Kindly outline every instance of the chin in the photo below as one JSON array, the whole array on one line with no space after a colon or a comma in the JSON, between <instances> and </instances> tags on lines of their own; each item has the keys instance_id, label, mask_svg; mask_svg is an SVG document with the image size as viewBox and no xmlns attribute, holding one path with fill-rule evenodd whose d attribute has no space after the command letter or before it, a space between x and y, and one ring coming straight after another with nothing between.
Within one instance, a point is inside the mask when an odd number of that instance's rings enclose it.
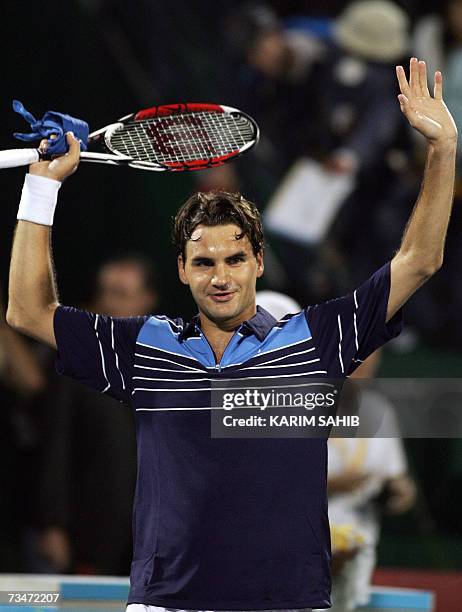
<instances>
[{"instance_id":1,"label":"chin","mask_svg":"<svg viewBox=\"0 0 462 612\"><path fill-rule=\"evenodd\" d=\"M237 309L235 305L228 304L224 304L216 306L212 309L207 309L205 312L210 319L219 321L223 321L235 318L239 313L239 309Z\"/></svg>"},{"instance_id":2,"label":"chin","mask_svg":"<svg viewBox=\"0 0 462 612\"><path fill-rule=\"evenodd\" d=\"M217 309L210 313L212 318L218 320L225 320L234 318L237 314L236 309L234 308L217 308Z\"/></svg>"}]
</instances>

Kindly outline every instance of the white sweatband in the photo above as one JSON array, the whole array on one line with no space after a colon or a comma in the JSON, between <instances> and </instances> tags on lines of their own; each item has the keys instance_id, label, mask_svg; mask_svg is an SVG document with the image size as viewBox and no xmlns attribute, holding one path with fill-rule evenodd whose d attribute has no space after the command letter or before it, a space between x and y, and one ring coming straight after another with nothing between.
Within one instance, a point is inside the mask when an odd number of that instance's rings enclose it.
<instances>
[{"instance_id":1,"label":"white sweatband","mask_svg":"<svg viewBox=\"0 0 462 612\"><path fill-rule=\"evenodd\" d=\"M52 226L59 188L61 187L61 182L56 180L36 175L27 174L25 180L23 188L17 216L17 220L23 220L47 226Z\"/></svg>"}]
</instances>

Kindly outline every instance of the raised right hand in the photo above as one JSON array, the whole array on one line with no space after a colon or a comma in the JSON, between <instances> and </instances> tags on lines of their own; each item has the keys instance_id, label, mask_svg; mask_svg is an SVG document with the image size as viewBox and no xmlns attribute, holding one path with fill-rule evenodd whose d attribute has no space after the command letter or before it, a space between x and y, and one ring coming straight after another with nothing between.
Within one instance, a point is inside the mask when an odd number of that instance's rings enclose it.
<instances>
[{"instance_id":1,"label":"raised right hand","mask_svg":"<svg viewBox=\"0 0 462 612\"><path fill-rule=\"evenodd\" d=\"M62 182L76 171L80 160L80 142L75 137L71 131L66 134L66 139L69 146L69 151L65 154L57 157L50 161L42 161L34 163L29 166L29 173L35 175L41 176ZM47 141L43 140L40 144L40 151L46 152Z\"/></svg>"}]
</instances>

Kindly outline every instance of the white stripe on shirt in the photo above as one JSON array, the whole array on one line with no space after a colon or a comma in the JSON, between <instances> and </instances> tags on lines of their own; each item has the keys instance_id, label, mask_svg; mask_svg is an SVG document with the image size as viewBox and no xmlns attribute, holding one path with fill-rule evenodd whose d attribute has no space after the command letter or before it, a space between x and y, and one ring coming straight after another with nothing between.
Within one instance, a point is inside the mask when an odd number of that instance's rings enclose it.
<instances>
[{"instance_id":1,"label":"white stripe on shirt","mask_svg":"<svg viewBox=\"0 0 462 612\"><path fill-rule=\"evenodd\" d=\"M99 315L96 315L95 319L95 323L94 327L96 336L99 344L100 353L101 357L101 362L103 374L105 379L107 383L107 386L103 389L102 393L105 393L110 387L111 386L106 373L105 363L102 345L100 340L99 335L97 328L98 323L99 319Z\"/></svg>"},{"instance_id":2,"label":"white stripe on shirt","mask_svg":"<svg viewBox=\"0 0 462 612\"><path fill-rule=\"evenodd\" d=\"M115 320L111 319L111 334L112 348L113 350L115 355L116 367L120 375L122 383L122 387L124 391L125 389L125 383L124 378L121 371L119 367L119 361L118 354L115 349L114 332L114 321Z\"/></svg>"},{"instance_id":3,"label":"white stripe on shirt","mask_svg":"<svg viewBox=\"0 0 462 612\"><path fill-rule=\"evenodd\" d=\"M355 290L353 294L355 306L355 311L353 316L354 320L355 339L356 351L360 350L359 349L358 336L357 323L356 312L358 309L357 295L357 291Z\"/></svg>"},{"instance_id":4,"label":"white stripe on shirt","mask_svg":"<svg viewBox=\"0 0 462 612\"><path fill-rule=\"evenodd\" d=\"M139 353L135 353L136 358L137 357L154 360L158 360L175 364L184 368L202 373L204 371L197 368L190 366L171 360L163 358L152 356L144 355Z\"/></svg>"},{"instance_id":5,"label":"white stripe on shirt","mask_svg":"<svg viewBox=\"0 0 462 612\"><path fill-rule=\"evenodd\" d=\"M338 314L338 318L339 336L339 360L341 368L342 373L344 373L344 366L342 356L342 338L343 338L341 322L340 314Z\"/></svg>"}]
</instances>

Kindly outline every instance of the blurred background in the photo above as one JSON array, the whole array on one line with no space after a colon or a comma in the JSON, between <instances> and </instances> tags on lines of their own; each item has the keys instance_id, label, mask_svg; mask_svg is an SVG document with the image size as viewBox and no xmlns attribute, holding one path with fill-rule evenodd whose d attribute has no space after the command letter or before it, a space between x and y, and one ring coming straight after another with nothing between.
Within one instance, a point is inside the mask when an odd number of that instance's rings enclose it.
<instances>
[{"instance_id":1,"label":"blurred background","mask_svg":"<svg viewBox=\"0 0 462 612\"><path fill-rule=\"evenodd\" d=\"M414 54L427 61L431 76L437 68L444 72L446 101L462 133L462 0L351 3L343 1L225 2L221 0L158 2L151 0L77 0L37 2L5 0L2 4L1 148L20 146L12 137L13 131L27 131L24 121L10 108L13 97L20 100L36 117L51 109L84 118L94 130L128 113L157 104L184 101L220 102L249 112L261 126L261 142L253 153L223 168L199 173L160 174L86 164L62 187L52 240L61 302L119 316L156 312L188 318L196 312L187 289L177 281L175 252L170 242L170 223L178 207L194 190L216 188L238 190L258 204L267 225L267 268L259 288L285 293L302 304L315 303L348 292L393 256L419 191L425 157L425 144L410 131L398 108L394 68ZM55 376L52 353L7 329L0 312L0 571L127 575L129 570L131 497L134 485L135 452L132 416L129 409ZM462 602L462 440L405 440L398 469L385 477L371 499L383 528L377 551L377 583L431 588L454 601ZM462 278L460 268L462 257L462 166L459 161L454 213L448 236L444 268L405 306L406 331L383 352L376 376L458 378L462 373ZM24 168L2 172L3 221L0 227L0 289L5 303L9 256ZM409 503L393 512L388 500L404 491L390 481L402 476L412 482ZM304 215L308 240L280 219ZM310 192L311 173L329 173L324 196L321 187ZM322 219L315 217L324 200L330 202ZM341 197L330 194L328 182L339 185ZM448 601L441 610L460 610Z\"/></svg>"}]
</instances>

